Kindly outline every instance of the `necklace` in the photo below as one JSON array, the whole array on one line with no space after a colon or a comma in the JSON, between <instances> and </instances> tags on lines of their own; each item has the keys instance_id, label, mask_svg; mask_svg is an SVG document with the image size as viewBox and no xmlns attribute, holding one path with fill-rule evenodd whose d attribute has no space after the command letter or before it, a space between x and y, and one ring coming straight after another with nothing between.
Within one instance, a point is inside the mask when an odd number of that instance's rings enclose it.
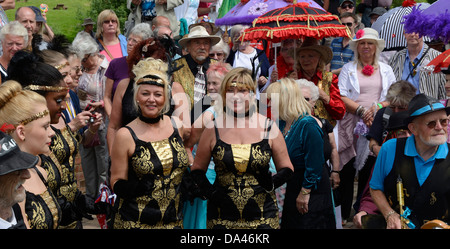
<instances>
[{"instance_id":1,"label":"necklace","mask_svg":"<svg viewBox=\"0 0 450 249\"><path fill-rule=\"evenodd\" d=\"M143 113L139 113L139 119L144 122L149 124L153 124L157 123L161 120L163 119L163 115L162 114L154 118L145 117L141 114Z\"/></svg>"}]
</instances>

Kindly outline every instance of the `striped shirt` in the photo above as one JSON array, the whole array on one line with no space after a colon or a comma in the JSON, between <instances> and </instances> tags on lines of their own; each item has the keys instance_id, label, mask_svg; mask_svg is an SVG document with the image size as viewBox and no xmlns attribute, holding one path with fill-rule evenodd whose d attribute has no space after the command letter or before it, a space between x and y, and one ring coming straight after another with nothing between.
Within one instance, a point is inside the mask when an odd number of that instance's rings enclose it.
<instances>
[{"instance_id":1,"label":"striped shirt","mask_svg":"<svg viewBox=\"0 0 450 249\"><path fill-rule=\"evenodd\" d=\"M331 48L333 53L333 57L331 61L330 70L334 70L342 68L344 64L345 64L353 60L354 56L354 52L350 49L348 43L346 47L343 47L343 37L338 37L340 38L335 38L331 43Z\"/></svg>"},{"instance_id":2,"label":"striped shirt","mask_svg":"<svg viewBox=\"0 0 450 249\"><path fill-rule=\"evenodd\" d=\"M419 92L436 99L446 99L445 82L445 76L442 72L438 73L433 73L429 74L424 70L419 70ZM388 64L392 67L396 80L401 80L402 78L406 56L407 49L406 48L393 55ZM425 55L418 67L422 68L422 67L427 65L427 64L441 53L431 48ZM425 52L428 48L428 46L424 42L423 49Z\"/></svg>"}]
</instances>

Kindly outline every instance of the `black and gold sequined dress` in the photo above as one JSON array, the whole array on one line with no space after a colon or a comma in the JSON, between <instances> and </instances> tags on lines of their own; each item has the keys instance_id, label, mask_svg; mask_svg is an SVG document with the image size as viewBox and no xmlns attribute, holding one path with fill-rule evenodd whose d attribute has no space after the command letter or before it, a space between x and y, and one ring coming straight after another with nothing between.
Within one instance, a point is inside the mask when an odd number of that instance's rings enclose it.
<instances>
[{"instance_id":1,"label":"black and gold sequined dress","mask_svg":"<svg viewBox=\"0 0 450 249\"><path fill-rule=\"evenodd\" d=\"M26 192L25 212L27 215L27 219L31 229L57 229L61 218L61 210L56 198L53 194L46 181L41 174L37 168L34 168L38 174L43 183L46 185L47 189L44 193L37 195L27 191Z\"/></svg>"},{"instance_id":2,"label":"black and gold sequined dress","mask_svg":"<svg viewBox=\"0 0 450 249\"><path fill-rule=\"evenodd\" d=\"M83 195L78 188L75 173L75 157L78 152L78 144L79 142L77 134L72 131L67 124L63 129L57 129L52 126L51 127L56 134L52 137L52 141L50 147L51 152L48 156L40 155L42 162L42 167L46 170L48 177L47 181L50 188L60 204L63 214L63 216L60 224L60 228L75 228L82 218L82 216L79 212L80 208L76 206L77 199Z\"/></svg>"},{"instance_id":3,"label":"black and gold sequined dress","mask_svg":"<svg viewBox=\"0 0 450 249\"><path fill-rule=\"evenodd\" d=\"M182 140L176 128L169 138L153 142L146 142L139 139L131 128L125 126L130 132L136 144L135 150L129 161L128 181L147 181L152 187L150 192L134 198L119 198L119 204L115 219L114 226L115 229L162 229L183 228L183 223L182 215L183 203L181 199L181 184L183 175L187 172L188 163L188 157Z\"/></svg>"},{"instance_id":4,"label":"black and gold sequined dress","mask_svg":"<svg viewBox=\"0 0 450 249\"><path fill-rule=\"evenodd\" d=\"M209 201L207 209L207 228L212 229L216 228L221 229L277 229L279 225L278 211L275 193L274 191L267 192L259 183L257 179L257 175L262 170L268 169L268 165L270 161L272 153L267 136L259 142L251 144L228 144L221 140L217 128L215 128L216 138L216 143L212 151L213 160L215 164L216 178L214 185L216 189L219 189L223 196L220 202L214 201Z\"/></svg>"}]
</instances>

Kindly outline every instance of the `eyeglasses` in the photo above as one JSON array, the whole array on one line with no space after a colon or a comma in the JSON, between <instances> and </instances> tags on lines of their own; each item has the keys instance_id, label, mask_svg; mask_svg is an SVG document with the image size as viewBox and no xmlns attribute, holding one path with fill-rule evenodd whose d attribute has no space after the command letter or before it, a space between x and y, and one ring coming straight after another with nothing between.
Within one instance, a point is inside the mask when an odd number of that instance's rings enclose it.
<instances>
[{"instance_id":1,"label":"eyeglasses","mask_svg":"<svg viewBox=\"0 0 450 249\"><path fill-rule=\"evenodd\" d=\"M109 24L111 22L113 24L117 23L117 20L111 19L112 20L107 20L103 21L103 24Z\"/></svg>"},{"instance_id":2,"label":"eyeglasses","mask_svg":"<svg viewBox=\"0 0 450 249\"><path fill-rule=\"evenodd\" d=\"M84 63L88 60L91 55L92 54L88 54L86 55L85 55L83 59L82 58L81 62Z\"/></svg>"},{"instance_id":3,"label":"eyeglasses","mask_svg":"<svg viewBox=\"0 0 450 249\"><path fill-rule=\"evenodd\" d=\"M347 9L347 8L351 9L355 7L354 6L353 4L345 4L341 5L342 10L343 9Z\"/></svg>"},{"instance_id":4,"label":"eyeglasses","mask_svg":"<svg viewBox=\"0 0 450 249\"><path fill-rule=\"evenodd\" d=\"M220 52L218 53L210 53L209 56L213 58L216 57L214 56L220 57L224 55L225 54Z\"/></svg>"},{"instance_id":5,"label":"eyeglasses","mask_svg":"<svg viewBox=\"0 0 450 249\"><path fill-rule=\"evenodd\" d=\"M347 23L341 23L344 25L348 26L349 28L352 27L353 23L351 22Z\"/></svg>"},{"instance_id":6,"label":"eyeglasses","mask_svg":"<svg viewBox=\"0 0 450 249\"><path fill-rule=\"evenodd\" d=\"M447 118L445 119L440 119L439 121L442 127L442 128L446 128L449 122L449 119ZM426 124L426 126L430 129L434 129L436 127L437 123L437 121L431 121Z\"/></svg>"}]
</instances>

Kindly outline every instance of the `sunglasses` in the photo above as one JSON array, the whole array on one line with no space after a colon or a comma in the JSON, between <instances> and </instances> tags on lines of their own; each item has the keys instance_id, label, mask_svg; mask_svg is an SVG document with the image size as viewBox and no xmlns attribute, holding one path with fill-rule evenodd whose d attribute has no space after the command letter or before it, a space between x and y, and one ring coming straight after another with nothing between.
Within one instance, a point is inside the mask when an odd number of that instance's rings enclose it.
<instances>
[{"instance_id":1,"label":"sunglasses","mask_svg":"<svg viewBox=\"0 0 450 249\"><path fill-rule=\"evenodd\" d=\"M347 23L341 23L344 25L348 26L349 28L352 27L353 23L351 22Z\"/></svg>"},{"instance_id":2,"label":"sunglasses","mask_svg":"<svg viewBox=\"0 0 450 249\"><path fill-rule=\"evenodd\" d=\"M355 7L354 6L353 4L345 4L341 5L342 10L343 9L347 9L347 8L351 9Z\"/></svg>"},{"instance_id":3,"label":"sunglasses","mask_svg":"<svg viewBox=\"0 0 450 249\"><path fill-rule=\"evenodd\" d=\"M437 123L437 122L441 122L440 123L442 127L443 128L447 127L448 123L449 123L449 119L448 118L446 119L441 119L438 121L431 121L426 124L426 126L430 129L434 129L436 127Z\"/></svg>"},{"instance_id":4,"label":"sunglasses","mask_svg":"<svg viewBox=\"0 0 450 249\"><path fill-rule=\"evenodd\" d=\"M103 24L107 24L112 23L113 24L117 23L117 20L111 19L112 20L107 20L103 21Z\"/></svg>"}]
</instances>

